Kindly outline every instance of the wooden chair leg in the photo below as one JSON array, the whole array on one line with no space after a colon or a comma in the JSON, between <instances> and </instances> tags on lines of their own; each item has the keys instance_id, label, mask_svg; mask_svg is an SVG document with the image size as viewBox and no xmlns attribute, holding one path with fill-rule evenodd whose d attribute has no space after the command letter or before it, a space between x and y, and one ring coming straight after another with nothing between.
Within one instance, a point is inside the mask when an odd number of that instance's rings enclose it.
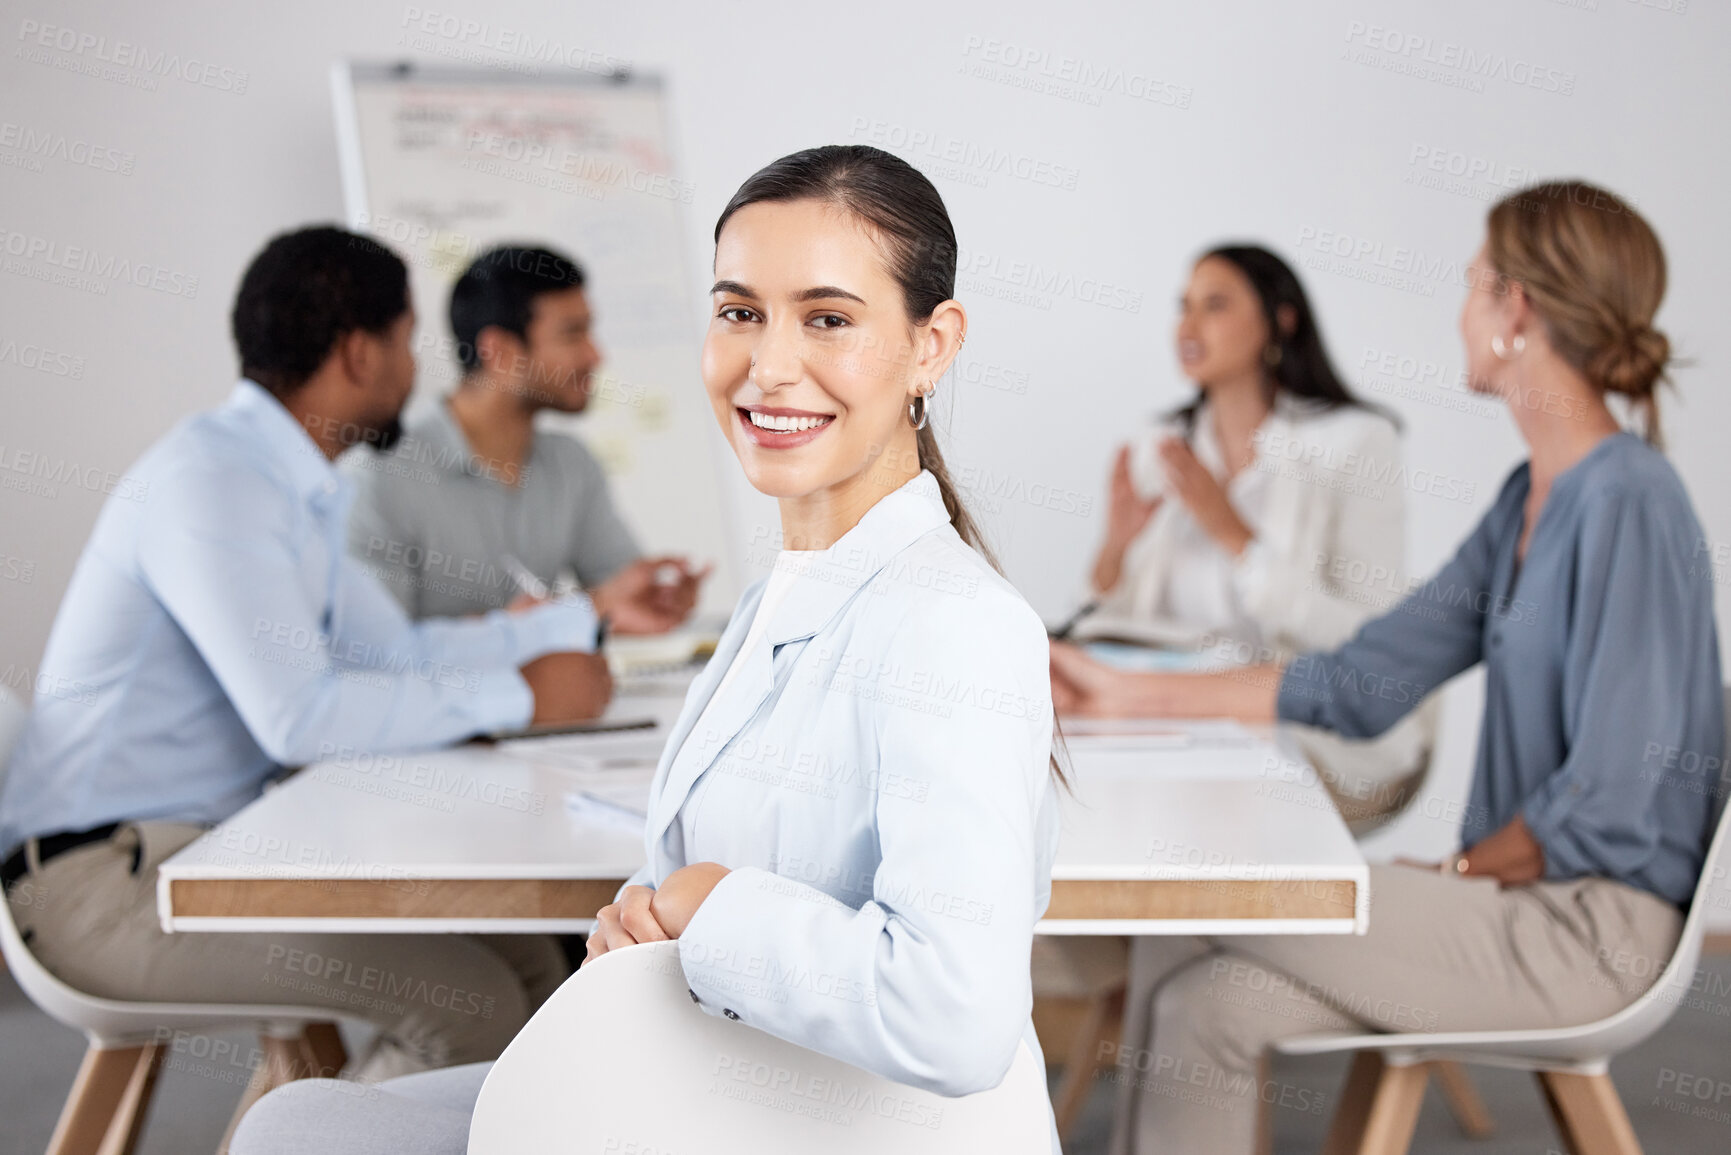
<instances>
[{"instance_id":1,"label":"wooden chair leg","mask_svg":"<svg viewBox=\"0 0 1731 1155\"><path fill-rule=\"evenodd\" d=\"M1492 1117L1465 1067L1453 1061L1440 1060L1430 1064L1440 1092L1464 1136L1477 1140L1487 1139L1494 1134L1495 1125Z\"/></svg>"},{"instance_id":2,"label":"wooden chair leg","mask_svg":"<svg viewBox=\"0 0 1731 1155\"><path fill-rule=\"evenodd\" d=\"M1272 1077L1272 1055L1265 1051L1258 1064L1258 1096L1256 1130L1254 1138L1254 1155L1273 1155L1273 1105L1260 1095L1262 1088L1268 1085Z\"/></svg>"},{"instance_id":3,"label":"wooden chair leg","mask_svg":"<svg viewBox=\"0 0 1731 1155\"><path fill-rule=\"evenodd\" d=\"M314 1022L306 1025L301 1036L302 1058L312 1078L336 1078L347 1062L347 1054L336 1024L331 1022Z\"/></svg>"},{"instance_id":4,"label":"wooden chair leg","mask_svg":"<svg viewBox=\"0 0 1731 1155\"><path fill-rule=\"evenodd\" d=\"M285 1038L262 1032L260 1036L261 1059L250 1080L220 1142L217 1155L227 1155L229 1145L241 1119L254 1103L275 1088L306 1076L311 1069L303 1054L304 1035Z\"/></svg>"},{"instance_id":5,"label":"wooden chair leg","mask_svg":"<svg viewBox=\"0 0 1731 1155\"><path fill-rule=\"evenodd\" d=\"M1094 1078L1101 1065L1101 1056L1107 1046L1119 1042L1126 990L1118 986L1091 999L1082 1025L1074 1037L1054 1103L1056 1128L1061 1139L1067 1136L1085 1106L1094 1085Z\"/></svg>"},{"instance_id":6,"label":"wooden chair leg","mask_svg":"<svg viewBox=\"0 0 1731 1155\"><path fill-rule=\"evenodd\" d=\"M167 1056L167 1049L161 1044L152 1043L145 1047L135 1066L107 1135L97 1155L131 1155L142 1133L160 1070Z\"/></svg>"},{"instance_id":7,"label":"wooden chair leg","mask_svg":"<svg viewBox=\"0 0 1731 1155\"><path fill-rule=\"evenodd\" d=\"M1396 1066L1389 1064L1380 1052L1362 1051L1356 1055L1324 1146L1324 1155L1407 1155L1429 1074L1427 1064Z\"/></svg>"},{"instance_id":8,"label":"wooden chair leg","mask_svg":"<svg viewBox=\"0 0 1731 1155\"><path fill-rule=\"evenodd\" d=\"M1642 1150L1617 1091L1608 1074L1585 1075L1565 1072L1539 1072L1537 1077L1560 1136L1571 1155L1641 1155Z\"/></svg>"},{"instance_id":9,"label":"wooden chair leg","mask_svg":"<svg viewBox=\"0 0 1731 1155\"><path fill-rule=\"evenodd\" d=\"M142 1123L162 1057L162 1048L155 1043L132 1047L102 1048L92 1045L86 1052L47 1149L47 1155L99 1155L111 1132L120 1135L118 1151L130 1151Z\"/></svg>"}]
</instances>

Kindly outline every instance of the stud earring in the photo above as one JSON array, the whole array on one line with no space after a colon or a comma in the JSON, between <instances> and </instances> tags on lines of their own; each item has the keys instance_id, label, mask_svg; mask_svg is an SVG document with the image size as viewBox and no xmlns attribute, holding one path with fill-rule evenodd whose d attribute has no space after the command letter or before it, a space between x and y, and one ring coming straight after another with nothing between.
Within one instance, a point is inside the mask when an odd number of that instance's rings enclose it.
<instances>
[{"instance_id":1,"label":"stud earring","mask_svg":"<svg viewBox=\"0 0 1731 1155\"><path fill-rule=\"evenodd\" d=\"M1490 343L1493 354L1501 360L1507 361L1513 359L1521 354L1526 346L1524 335L1516 334L1509 345L1505 345L1499 333L1492 336Z\"/></svg>"}]
</instances>

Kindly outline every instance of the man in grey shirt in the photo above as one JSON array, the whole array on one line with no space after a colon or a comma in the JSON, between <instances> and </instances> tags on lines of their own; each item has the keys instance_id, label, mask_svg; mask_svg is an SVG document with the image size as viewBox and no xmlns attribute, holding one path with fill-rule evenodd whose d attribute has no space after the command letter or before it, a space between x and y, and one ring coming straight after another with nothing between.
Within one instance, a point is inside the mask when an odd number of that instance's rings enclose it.
<instances>
[{"instance_id":1,"label":"man in grey shirt","mask_svg":"<svg viewBox=\"0 0 1731 1155\"><path fill-rule=\"evenodd\" d=\"M613 505L602 467L581 441L534 427L539 412L579 413L587 406L601 355L592 335L584 274L576 262L547 248L499 247L478 256L451 292L450 321L464 375L455 393L410 426L392 453L345 459L344 468L357 484L357 497L349 528L349 553L381 580L413 618L475 614L504 607L569 573L591 594L599 612L621 633L657 633L673 628L688 616L707 570L695 571L680 557L645 558Z\"/></svg>"}]
</instances>

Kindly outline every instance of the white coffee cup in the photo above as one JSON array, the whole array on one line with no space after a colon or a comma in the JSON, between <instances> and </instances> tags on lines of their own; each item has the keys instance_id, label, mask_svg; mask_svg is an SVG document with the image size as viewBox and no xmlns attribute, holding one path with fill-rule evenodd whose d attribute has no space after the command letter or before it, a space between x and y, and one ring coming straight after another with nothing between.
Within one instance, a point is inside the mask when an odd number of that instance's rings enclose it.
<instances>
[{"instance_id":1,"label":"white coffee cup","mask_svg":"<svg viewBox=\"0 0 1731 1155\"><path fill-rule=\"evenodd\" d=\"M1144 432L1130 443L1129 473L1133 487L1142 501L1151 501L1164 495L1169 485L1168 475L1159 451L1160 445L1169 438L1178 435L1178 430L1171 425L1162 423Z\"/></svg>"}]
</instances>

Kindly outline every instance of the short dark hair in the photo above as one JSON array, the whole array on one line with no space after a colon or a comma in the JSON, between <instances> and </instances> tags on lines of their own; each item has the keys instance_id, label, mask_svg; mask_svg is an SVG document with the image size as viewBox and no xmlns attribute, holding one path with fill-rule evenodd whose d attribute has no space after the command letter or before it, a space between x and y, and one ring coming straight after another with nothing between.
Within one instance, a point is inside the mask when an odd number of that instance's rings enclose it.
<instances>
[{"instance_id":1,"label":"short dark hair","mask_svg":"<svg viewBox=\"0 0 1731 1155\"><path fill-rule=\"evenodd\" d=\"M297 391L323 364L341 338L357 330L381 334L409 310L408 270L400 258L376 241L335 226L311 226L274 237L253 260L242 277L230 317L243 374L282 398Z\"/></svg>"},{"instance_id":2,"label":"short dark hair","mask_svg":"<svg viewBox=\"0 0 1731 1155\"><path fill-rule=\"evenodd\" d=\"M584 288L585 272L574 259L545 247L499 246L482 253L465 269L452 290L449 313L458 358L465 374L480 367L477 343L480 332L490 326L498 326L526 341L535 298L544 294Z\"/></svg>"}]
</instances>

